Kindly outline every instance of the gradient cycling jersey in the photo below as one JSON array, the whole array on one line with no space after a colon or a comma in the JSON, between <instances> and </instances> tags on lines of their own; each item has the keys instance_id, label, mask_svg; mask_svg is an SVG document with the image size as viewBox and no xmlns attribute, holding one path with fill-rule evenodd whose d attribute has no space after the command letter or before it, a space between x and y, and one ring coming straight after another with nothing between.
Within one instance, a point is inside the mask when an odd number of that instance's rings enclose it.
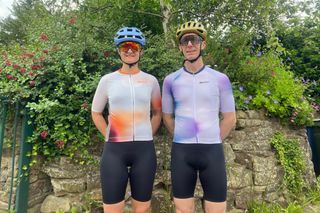
<instances>
[{"instance_id":1,"label":"gradient cycling jersey","mask_svg":"<svg viewBox=\"0 0 320 213\"><path fill-rule=\"evenodd\" d=\"M224 74L214 70L206 66L204 66L201 70L196 73L188 72L184 67L169 75L165 78L163 86L162 103L162 111L165 113L174 114L175 120L174 133L174 137L173 141L177 143L187 143L185 144L195 143L212 144L221 143L219 123L219 112L235 112L235 106L231 83L228 77Z\"/></svg>"},{"instance_id":2,"label":"gradient cycling jersey","mask_svg":"<svg viewBox=\"0 0 320 213\"><path fill-rule=\"evenodd\" d=\"M127 74L118 71L104 75L101 79L96 90L93 100L92 107L92 112L102 112L108 103L108 124L107 128L106 141L113 142L140 141L149 141L153 139L150 117L150 107L161 109L161 101L160 88L157 79L153 76L142 71L140 71L134 74Z\"/></svg>"}]
</instances>

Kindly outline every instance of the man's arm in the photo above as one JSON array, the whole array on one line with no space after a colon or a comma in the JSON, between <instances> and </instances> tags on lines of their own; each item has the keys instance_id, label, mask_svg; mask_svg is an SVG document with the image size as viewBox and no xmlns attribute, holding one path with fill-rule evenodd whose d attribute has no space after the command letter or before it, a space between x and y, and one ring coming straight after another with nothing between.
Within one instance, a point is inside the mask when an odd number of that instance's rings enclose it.
<instances>
[{"instance_id":1,"label":"man's arm","mask_svg":"<svg viewBox=\"0 0 320 213\"><path fill-rule=\"evenodd\" d=\"M99 131L104 137L105 139L106 135L106 132L107 124L105 119L102 114L103 113L95 112L91 111L92 119L95 125Z\"/></svg>"},{"instance_id":2,"label":"man's arm","mask_svg":"<svg viewBox=\"0 0 320 213\"><path fill-rule=\"evenodd\" d=\"M163 115L163 120L165 125L169 132L173 135L174 133L174 121L173 114L169 113L165 113L161 114Z\"/></svg>"},{"instance_id":3,"label":"man's arm","mask_svg":"<svg viewBox=\"0 0 320 213\"><path fill-rule=\"evenodd\" d=\"M236 122L236 113L234 112L224 112L226 113L222 113L222 120L220 122L220 134L221 140L224 140L228 136L231 131L235 126Z\"/></svg>"}]
</instances>

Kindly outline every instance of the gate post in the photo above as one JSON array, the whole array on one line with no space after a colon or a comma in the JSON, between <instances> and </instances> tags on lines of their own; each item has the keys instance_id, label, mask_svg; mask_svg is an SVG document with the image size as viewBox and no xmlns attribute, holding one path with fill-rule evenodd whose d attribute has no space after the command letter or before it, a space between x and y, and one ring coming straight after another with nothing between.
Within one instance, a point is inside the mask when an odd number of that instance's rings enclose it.
<instances>
[{"instance_id":1,"label":"gate post","mask_svg":"<svg viewBox=\"0 0 320 213\"><path fill-rule=\"evenodd\" d=\"M27 111L25 107L23 114L22 132L21 136L20 149L19 168L18 173L18 180L16 199L15 212L22 213L27 213L28 205L29 183L30 168L29 164L30 162L31 156L27 155L27 153L31 153L32 149L32 144L27 142L29 136L31 136L33 132L33 128L31 122L30 124L30 119L28 111Z\"/></svg>"},{"instance_id":2,"label":"gate post","mask_svg":"<svg viewBox=\"0 0 320 213\"><path fill-rule=\"evenodd\" d=\"M0 175L1 173L1 166L2 152L4 140L5 127L7 114L8 108L8 104L6 99L1 98L0 107L1 105L0 112Z\"/></svg>"}]
</instances>

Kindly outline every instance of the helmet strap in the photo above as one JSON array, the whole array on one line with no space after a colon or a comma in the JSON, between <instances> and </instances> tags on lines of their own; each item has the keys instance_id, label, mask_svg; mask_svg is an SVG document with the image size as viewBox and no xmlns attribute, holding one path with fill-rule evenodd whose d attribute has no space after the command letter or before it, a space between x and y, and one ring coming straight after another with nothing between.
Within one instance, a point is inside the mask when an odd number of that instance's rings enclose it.
<instances>
[{"instance_id":1,"label":"helmet strap","mask_svg":"<svg viewBox=\"0 0 320 213\"><path fill-rule=\"evenodd\" d=\"M197 61L202 55L202 51L200 49L200 52L198 56L194 59L188 60L189 59L184 59L184 62L187 61L191 63L193 63Z\"/></svg>"},{"instance_id":2,"label":"helmet strap","mask_svg":"<svg viewBox=\"0 0 320 213\"><path fill-rule=\"evenodd\" d=\"M127 63L123 61L121 61L129 66L129 68L131 68L135 65L140 61L140 57L136 62L131 63Z\"/></svg>"},{"instance_id":3,"label":"helmet strap","mask_svg":"<svg viewBox=\"0 0 320 213\"><path fill-rule=\"evenodd\" d=\"M128 63L122 60L120 54L118 54L119 57L121 61L125 64L129 66L129 68L131 68L135 65L140 61L140 54L139 52L139 57L137 61L136 62Z\"/></svg>"}]
</instances>

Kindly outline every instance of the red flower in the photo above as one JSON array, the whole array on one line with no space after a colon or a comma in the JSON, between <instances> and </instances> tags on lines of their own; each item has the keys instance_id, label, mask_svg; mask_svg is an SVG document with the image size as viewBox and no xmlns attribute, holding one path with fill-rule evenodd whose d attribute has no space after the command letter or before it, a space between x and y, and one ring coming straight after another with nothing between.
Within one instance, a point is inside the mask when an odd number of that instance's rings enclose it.
<instances>
[{"instance_id":1,"label":"red flower","mask_svg":"<svg viewBox=\"0 0 320 213\"><path fill-rule=\"evenodd\" d=\"M29 72L28 74L30 77L34 76L34 73L33 72Z\"/></svg>"},{"instance_id":2,"label":"red flower","mask_svg":"<svg viewBox=\"0 0 320 213\"><path fill-rule=\"evenodd\" d=\"M20 68L20 72L23 73L27 72L26 71L26 68Z\"/></svg>"},{"instance_id":3,"label":"red flower","mask_svg":"<svg viewBox=\"0 0 320 213\"><path fill-rule=\"evenodd\" d=\"M76 22L76 17L72 17L69 21L70 26L71 25L74 25Z\"/></svg>"},{"instance_id":4,"label":"red flower","mask_svg":"<svg viewBox=\"0 0 320 213\"><path fill-rule=\"evenodd\" d=\"M42 68L42 66L38 64L33 64L30 66L32 70L37 70Z\"/></svg>"},{"instance_id":5,"label":"red flower","mask_svg":"<svg viewBox=\"0 0 320 213\"><path fill-rule=\"evenodd\" d=\"M24 53L23 52L22 57L29 58L31 58L35 55L32 53Z\"/></svg>"},{"instance_id":6,"label":"red flower","mask_svg":"<svg viewBox=\"0 0 320 213\"><path fill-rule=\"evenodd\" d=\"M46 139L46 138L48 134L48 132L46 131L42 131L40 134L40 135L42 139Z\"/></svg>"},{"instance_id":7,"label":"red flower","mask_svg":"<svg viewBox=\"0 0 320 213\"><path fill-rule=\"evenodd\" d=\"M6 76L8 80L14 80L14 77L10 74L9 74Z\"/></svg>"},{"instance_id":8,"label":"red flower","mask_svg":"<svg viewBox=\"0 0 320 213\"><path fill-rule=\"evenodd\" d=\"M2 72L2 68L0 68L0 74Z\"/></svg>"},{"instance_id":9,"label":"red flower","mask_svg":"<svg viewBox=\"0 0 320 213\"><path fill-rule=\"evenodd\" d=\"M36 83L34 80L30 80L32 81L29 81L29 85L31 88L35 87Z\"/></svg>"},{"instance_id":10,"label":"red flower","mask_svg":"<svg viewBox=\"0 0 320 213\"><path fill-rule=\"evenodd\" d=\"M13 68L17 69L21 67L19 66L21 65L15 64L14 63Z\"/></svg>"},{"instance_id":11,"label":"red flower","mask_svg":"<svg viewBox=\"0 0 320 213\"><path fill-rule=\"evenodd\" d=\"M110 54L108 51L106 51L103 53L104 57L104 58L108 58Z\"/></svg>"},{"instance_id":12,"label":"red flower","mask_svg":"<svg viewBox=\"0 0 320 213\"><path fill-rule=\"evenodd\" d=\"M55 144L59 149L63 149L65 145L65 142L62 140L57 140L55 143Z\"/></svg>"},{"instance_id":13,"label":"red flower","mask_svg":"<svg viewBox=\"0 0 320 213\"><path fill-rule=\"evenodd\" d=\"M42 33L41 32L40 38L41 40L46 41L48 40L48 36L46 34Z\"/></svg>"},{"instance_id":14,"label":"red flower","mask_svg":"<svg viewBox=\"0 0 320 213\"><path fill-rule=\"evenodd\" d=\"M43 52L43 53L47 54L49 52L48 49L44 49Z\"/></svg>"}]
</instances>

